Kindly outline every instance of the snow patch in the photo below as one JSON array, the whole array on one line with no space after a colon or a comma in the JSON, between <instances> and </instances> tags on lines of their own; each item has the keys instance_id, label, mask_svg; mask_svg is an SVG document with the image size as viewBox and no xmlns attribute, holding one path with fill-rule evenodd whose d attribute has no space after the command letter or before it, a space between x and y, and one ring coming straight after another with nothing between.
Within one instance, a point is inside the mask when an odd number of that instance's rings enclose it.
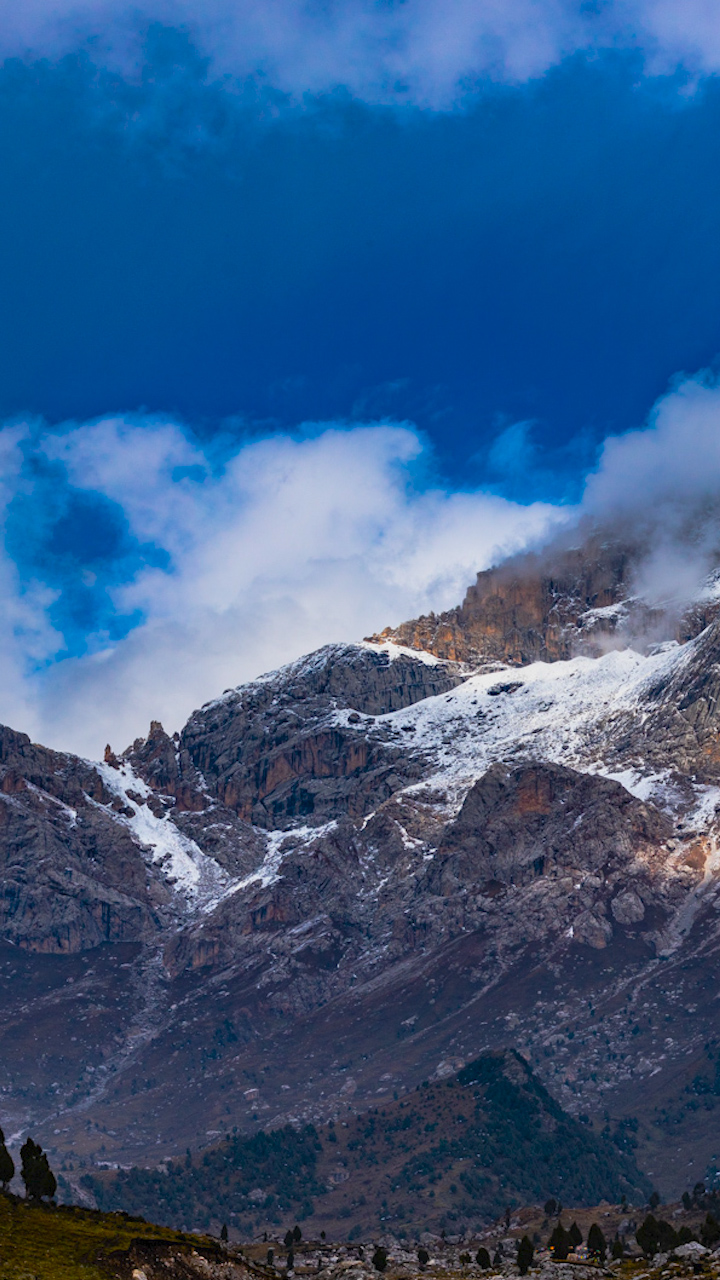
<instances>
[{"instance_id":1,"label":"snow patch","mask_svg":"<svg viewBox=\"0 0 720 1280\"><path fill-rule=\"evenodd\" d=\"M433 667L440 665L441 660L431 653L422 650L418 650L397 644L391 641L380 642L364 641L361 646L370 652L382 652L387 654L391 663L401 657L408 657L420 662L424 665Z\"/></svg>"},{"instance_id":2,"label":"snow patch","mask_svg":"<svg viewBox=\"0 0 720 1280\"><path fill-rule=\"evenodd\" d=\"M304 826L286 830L264 833L267 841L267 851L262 863L252 872L232 884L223 895L223 899L228 897L253 884L257 884L261 888L266 888L280 879L280 870L285 857L299 848L308 845L332 832L337 827L337 822L333 820L325 824L315 827Z\"/></svg>"},{"instance_id":3,"label":"snow patch","mask_svg":"<svg viewBox=\"0 0 720 1280\"><path fill-rule=\"evenodd\" d=\"M216 861L205 854L194 841L182 833L168 816L158 818L146 804L139 803L128 795L129 790L144 798L152 794L149 787L125 762L118 768L102 763L94 766L111 792L119 798L132 814L116 814L117 819L127 826L139 844L149 851L151 863L160 867L168 884L192 906L204 912L210 912L227 893L232 884L231 877Z\"/></svg>"}]
</instances>

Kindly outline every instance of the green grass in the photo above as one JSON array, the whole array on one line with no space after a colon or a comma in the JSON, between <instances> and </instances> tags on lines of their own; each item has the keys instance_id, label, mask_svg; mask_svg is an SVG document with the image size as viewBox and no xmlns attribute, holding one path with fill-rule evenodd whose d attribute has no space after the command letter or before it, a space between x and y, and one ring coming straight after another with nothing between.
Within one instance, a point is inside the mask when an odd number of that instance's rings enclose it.
<instances>
[{"instance_id":1,"label":"green grass","mask_svg":"<svg viewBox=\"0 0 720 1280\"><path fill-rule=\"evenodd\" d=\"M0 1277L4 1280L104 1280L119 1273L118 1265L113 1265L110 1255L127 1251L135 1240L166 1242L180 1246L203 1247L200 1239L159 1227L119 1214L106 1214L82 1208L33 1204L12 1196L0 1194Z\"/></svg>"}]
</instances>

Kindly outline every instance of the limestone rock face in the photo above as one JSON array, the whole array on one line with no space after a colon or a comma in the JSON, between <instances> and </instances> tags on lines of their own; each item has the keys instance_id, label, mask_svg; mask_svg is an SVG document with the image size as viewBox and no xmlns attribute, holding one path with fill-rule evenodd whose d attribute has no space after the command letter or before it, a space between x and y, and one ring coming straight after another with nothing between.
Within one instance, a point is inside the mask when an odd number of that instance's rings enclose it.
<instances>
[{"instance_id":1,"label":"limestone rock face","mask_svg":"<svg viewBox=\"0 0 720 1280\"><path fill-rule=\"evenodd\" d=\"M99 773L81 760L36 746L26 736L2 727L0 731L0 867L3 871L0 898L0 936L9 943L40 952L69 953L111 942L149 940L159 929L158 909L168 896L161 887L148 883L147 869L139 848L116 817L122 806L105 785Z\"/></svg>"},{"instance_id":2,"label":"limestone rock face","mask_svg":"<svg viewBox=\"0 0 720 1280\"><path fill-rule=\"evenodd\" d=\"M358 724L448 691L461 681L462 675L454 664L420 662L410 655L357 646L330 646L284 670L281 681L269 679L230 693L193 715L181 735L180 750L202 774L215 798L243 818L265 828L286 827L294 821L322 822L344 813L359 819L399 788L421 775L404 753L377 736L371 741L356 728ZM351 716L339 722L335 712L348 709Z\"/></svg>"},{"instance_id":3,"label":"limestone rock face","mask_svg":"<svg viewBox=\"0 0 720 1280\"><path fill-rule=\"evenodd\" d=\"M461 606L438 616L427 616L386 631L374 639L388 639L459 662L498 661L520 666L537 660L550 661L567 658L581 645L587 646L600 634L614 630L617 616L590 615L594 611L620 606L626 600L633 555L630 547L603 544L596 538L578 548L560 550L552 557L530 554L514 557L501 566L479 573L476 582L469 588Z\"/></svg>"},{"instance_id":4,"label":"limestone rock face","mask_svg":"<svg viewBox=\"0 0 720 1280\"><path fill-rule=\"evenodd\" d=\"M645 906L637 893L632 890L625 890L612 900L611 905L612 915L619 924L635 924L643 920L645 915Z\"/></svg>"},{"instance_id":5,"label":"limestone rock face","mask_svg":"<svg viewBox=\"0 0 720 1280\"><path fill-rule=\"evenodd\" d=\"M583 652L596 657L613 644L645 644L675 638L683 643L695 637L718 616L718 600L709 600L691 605L679 614L673 608L647 604L633 590L648 545L638 538L622 540L601 531L589 534L579 546L565 547L563 539L541 554L523 553L512 557L499 566L479 573L460 606L438 615L426 615L371 637L377 642L389 640L457 662L473 664L497 661L518 667L532 662L565 660Z\"/></svg>"},{"instance_id":6,"label":"limestone rock face","mask_svg":"<svg viewBox=\"0 0 720 1280\"><path fill-rule=\"evenodd\" d=\"M498 762L472 786L456 820L447 828L434 865L444 893L457 884L492 882L523 885L540 876L560 876L580 870L585 874L602 870L605 876L621 863L632 859L637 851L655 846L672 835L669 821L634 798L617 782L555 765L528 764L512 769Z\"/></svg>"}]
</instances>

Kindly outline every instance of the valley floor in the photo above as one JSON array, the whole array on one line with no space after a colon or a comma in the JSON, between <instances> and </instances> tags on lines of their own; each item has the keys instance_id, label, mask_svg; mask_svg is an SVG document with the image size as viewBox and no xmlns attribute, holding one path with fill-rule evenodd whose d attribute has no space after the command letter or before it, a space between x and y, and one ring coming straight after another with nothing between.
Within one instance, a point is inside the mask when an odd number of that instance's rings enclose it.
<instances>
[{"instance_id":1,"label":"valley floor","mask_svg":"<svg viewBox=\"0 0 720 1280\"><path fill-rule=\"evenodd\" d=\"M289 1274L298 1280L414 1280L421 1275L431 1280L490 1280L518 1276L514 1246L524 1233L544 1241L552 1225L538 1208L527 1208L517 1213L508 1226L498 1223L473 1240L422 1234L421 1244L427 1251L428 1261L420 1265L417 1244L386 1238L350 1243L304 1241L295 1248L295 1271L288 1273L286 1251L281 1242L272 1240L228 1247L214 1239L175 1232L120 1214L106 1214L74 1207L30 1204L14 1196L0 1195L0 1280L281 1280ZM539 1244L529 1275L536 1280L610 1280L678 1280L699 1275L708 1280L720 1280L720 1256L694 1244L680 1248L676 1254L660 1254L650 1261L639 1255L603 1265L582 1260L555 1263L546 1248ZM601 1205L591 1209L565 1212L566 1225L575 1219L586 1236L591 1221L598 1221L607 1239L630 1225L617 1208ZM484 1271L474 1259L479 1245L495 1251L500 1243L504 1259ZM699 1222L677 1205L660 1210L667 1217L699 1228ZM386 1251L386 1267L381 1272L374 1263L378 1242ZM273 1264L268 1263L268 1247L274 1250Z\"/></svg>"}]
</instances>

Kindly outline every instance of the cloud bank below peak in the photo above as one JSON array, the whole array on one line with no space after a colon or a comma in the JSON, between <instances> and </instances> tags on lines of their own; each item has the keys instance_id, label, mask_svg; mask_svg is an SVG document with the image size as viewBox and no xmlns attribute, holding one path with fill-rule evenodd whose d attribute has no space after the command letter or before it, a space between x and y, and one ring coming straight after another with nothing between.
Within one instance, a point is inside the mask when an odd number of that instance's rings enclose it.
<instances>
[{"instance_id":1,"label":"cloud bank below peak","mask_svg":"<svg viewBox=\"0 0 720 1280\"><path fill-rule=\"evenodd\" d=\"M419 613L455 604L478 569L544 535L567 514L548 504L521 505L489 492L453 492L427 482L427 444L412 426L383 423L346 429L330 424L235 446L219 466L176 422L137 416L71 424L55 432L38 423L6 427L8 484L5 493L5 554L0 563L8 624L0 636L0 661L11 676L0 691L0 719L48 744L97 757L109 739L118 748L146 730L150 718L159 718L171 729L179 728L194 708L221 692L331 641L353 640Z\"/></svg>"},{"instance_id":2,"label":"cloud bank below peak","mask_svg":"<svg viewBox=\"0 0 720 1280\"><path fill-rule=\"evenodd\" d=\"M720 556L720 387L708 373L680 381L654 408L644 429L607 439L578 506L515 502L485 488L461 492L436 483L428 441L410 424L383 422L351 426L325 422L261 439L205 446L177 421L157 416L114 416L52 429L41 422L12 422L0 430L0 517L2 522L0 658L5 676L0 692L0 719L50 745L97 758L107 741L122 748L158 717L173 731L203 702L328 642L353 640L427 612L457 605L477 572L512 553L545 543L585 518L618 532L638 533L648 549L636 587L653 600L689 600Z\"/></svg>"},{"instance_id":3,"label":"cloud bank below peak","mask_svg":"<svg viewBox=\"0 0 720 1280\"><path fill-rule=\"evenodd\" d=\"M146 0L131 9L120 0L26 0L20 7L12 0L0 0L0 53L9 56L59 56L86 42L95 55L127 71L141 59L142 36L150 22L188 29L217 74L238 78L257 77L295 99L343 88L364 101L374 103L402 102L443 110L458 104L485 79L517 84L541 75L570 54L611 49L639 50L650 73L670 74L679 69L692 80L720 69L720 28L713 0L686 0L681 7L673 0L611 0L597 5L571 0L417 0L252 0Z\"/></svg>"}]
</instances>

